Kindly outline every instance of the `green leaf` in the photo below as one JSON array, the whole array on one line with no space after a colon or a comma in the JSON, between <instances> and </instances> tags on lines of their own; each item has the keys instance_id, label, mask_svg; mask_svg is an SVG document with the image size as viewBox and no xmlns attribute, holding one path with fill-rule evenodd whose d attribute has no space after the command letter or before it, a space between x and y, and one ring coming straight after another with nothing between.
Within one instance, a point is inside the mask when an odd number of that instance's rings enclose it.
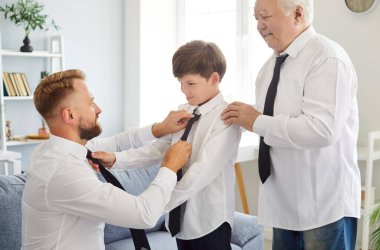
<instances>
[{"instance_id":1,"label":"green leaf","mask_svg":"<svg viewBox=\"0 0 380 250\"><path fill-rule=\"evenodd\" d=\"M53 28L57 31L60 27L56 25L52 19L51 22L47 22L48 15L42 13L44 9L44 5L39 3L34 0L18 0L17 4L12 4L10 5L6 4L5 7L0 6L0 12L4 13L4 18L8 19L12 22L17 26L22 26L24 30L26 35L29 35L29 32L37 29L44 30L48 30L49 28Z\"/></svg>"}]
</instances>

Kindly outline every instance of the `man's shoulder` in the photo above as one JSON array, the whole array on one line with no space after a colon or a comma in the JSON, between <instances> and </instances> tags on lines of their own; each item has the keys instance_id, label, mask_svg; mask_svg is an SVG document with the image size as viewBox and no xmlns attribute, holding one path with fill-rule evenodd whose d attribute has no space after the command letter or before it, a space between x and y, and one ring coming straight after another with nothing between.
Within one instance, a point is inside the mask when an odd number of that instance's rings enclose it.
<instances>
[{"instance_id":1,"label":"man's shoulder","mask_svg":"<svg viewBox=\"0 0 380 250\"><path fill-rule=\"evenodd\" d=\"M335 41L323 35L319 34L317 34L310 40L309 45L308 47L314 51L314 53L318 53L327 57L334 57L339 58L348 56L347 55L347 54L343 47Z\"/></svg>"}]
</instances>

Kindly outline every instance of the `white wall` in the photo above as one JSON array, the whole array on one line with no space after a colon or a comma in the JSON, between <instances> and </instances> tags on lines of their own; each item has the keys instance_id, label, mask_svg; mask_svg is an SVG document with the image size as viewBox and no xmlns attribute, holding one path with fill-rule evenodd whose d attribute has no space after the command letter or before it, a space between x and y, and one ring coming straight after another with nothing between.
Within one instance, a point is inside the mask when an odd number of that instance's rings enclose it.
<instances>
[{"instance_id":1,"label":"white wall","mask_svg":"<svg viewBox=\"0 0 380 250\"><path fill-rule=\"evenodd\" d=\"M124 48L124 25L123 0L68 0L64 1L54 0L37 0L45 5L45 13L54 19L62 29L58 32L64 35L64 44L66 69L75 68L83 69L87 76L87 83L96 101L103 110L100 118L103 128L103 136L111 135L123 130L124 102L123 92ZM2 38L2 47L10 49L18 49L22 44L23 30L1 16L0 21L0 30ZM29 35L35 50L45 50L47 45L45 37L54 31L45 32L37 31ZM40 123L31 124L27 122L13 121L16 134L36 133ZM25 170L33 146L11 147L10 149L23 152L23 166ZM17 0L0 0L0 5L3 6L7 3L13 3ZM21 108L18 112L17 116L25 115L26 111ZM36 77L31 84L35 86L38 80ZM13 61L14 68L18 68L17 61ZM16 104L30 106L34 105L30 100L29 104ZM43 70L37 67L36 71Z\"/></svg>"}]
</instances>

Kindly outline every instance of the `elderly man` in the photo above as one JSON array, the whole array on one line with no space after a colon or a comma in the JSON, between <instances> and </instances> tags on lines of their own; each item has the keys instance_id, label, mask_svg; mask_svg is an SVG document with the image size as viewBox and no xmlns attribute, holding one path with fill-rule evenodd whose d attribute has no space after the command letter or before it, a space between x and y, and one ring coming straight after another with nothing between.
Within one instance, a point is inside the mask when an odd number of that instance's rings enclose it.
<instances>
[{"instance_id":1,"label":"elderly man","mask_svg":"<svg viewBox=\"0 0 380 250\"><path fill-rule=\"evenodd\" d=\"M256 85L256 103L255 107L239 102L231 103L222 114L222 118L227 124L236 123L248 130L260 134L259 165L259 174L262 182L259 195L259 218L261 223L273 227L273 249L354 249L357 230L357 220L360 216L360 174L357 164L356 145L358 132L357 81L355 70L348 55L341 46L325 37L316 33L312 25L313 11L313 0L257 0L254 9L258 31L274 53L266 62L257 76Z\"/></svg>"},{"instance_id":2,"label":"elderly man","mask_svg":"<svg viewBox=\"0 0 380 250\"><path fill-rule=\"evenodd\" d=\"M33 153L28 171L28 177L22 200L22 249L104 249L104 238L103 231L105 222L121 226L139 228L149 228L155 225L162 213L169 200L177 179L176 172L188 161L191 150L191 146L186 142L179 142L175 144L167 151L157 176L147 190L138 196L131 195L116 187L98 180L95 173L86 159L87 151L86 142L100 134L101 128L97 121L99 115L101 111L95 102L86 85L84 74L79 70L68 70L51 75L41 80L34 93L34 102L37 110L47 122L52 135L49 141L39 146ZM177 122L190 116L184 112L172 112L164 121L150 128L129 131L90 145L95 148L100 145L118 147L122 149L140 146L148 140L153 139L153 135L158 136L169 134L182 129L187 125Z\"/></svg>"}]
</instances>

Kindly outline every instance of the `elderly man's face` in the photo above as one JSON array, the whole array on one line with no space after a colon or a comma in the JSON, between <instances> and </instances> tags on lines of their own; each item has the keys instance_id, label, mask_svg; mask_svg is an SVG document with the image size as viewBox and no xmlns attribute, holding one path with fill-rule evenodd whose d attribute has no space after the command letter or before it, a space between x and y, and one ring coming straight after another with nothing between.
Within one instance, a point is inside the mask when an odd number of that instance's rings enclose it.
<instances>
[{"instance_id":1,"label":"elderly man's face","mask_svg":"<svg viewBox=\"0 0 380 250\"><path fill-rule=\"evenodd\" d=\"M284 11L278 5L277 0L256 0L254 11L255 17L258 22L257 24L257 28L260 34L264 39L270 48L272 48L275 52L279 53L283 52L298 35L296 27L297 23L295 12L290 14L289 16L285 16Z\"/></svg>"}]
</instances>

